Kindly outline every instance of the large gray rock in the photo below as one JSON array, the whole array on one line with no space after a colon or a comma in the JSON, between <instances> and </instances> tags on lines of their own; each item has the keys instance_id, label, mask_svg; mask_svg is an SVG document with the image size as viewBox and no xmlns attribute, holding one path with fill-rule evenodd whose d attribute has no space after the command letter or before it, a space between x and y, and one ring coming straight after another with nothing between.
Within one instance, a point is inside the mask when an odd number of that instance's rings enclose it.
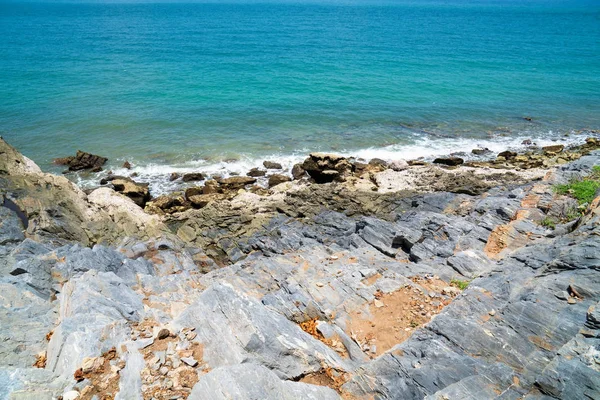
<instances>
[{"instance_id":1,"label":"large gray rock","mask_svg":"<svg viewBox=\"0 0 600 400\"><path fill-rule=\"evenodd\" d=\"M333 389L303 383L280 380L275 373L262 366L249 363L217 368L207 374L202 375L194 387L188 399L192 400L211 399L218 400L222 399L251 400L255 399L268 400L336 400L341 398Z\"/></svg>"}]
</instances>

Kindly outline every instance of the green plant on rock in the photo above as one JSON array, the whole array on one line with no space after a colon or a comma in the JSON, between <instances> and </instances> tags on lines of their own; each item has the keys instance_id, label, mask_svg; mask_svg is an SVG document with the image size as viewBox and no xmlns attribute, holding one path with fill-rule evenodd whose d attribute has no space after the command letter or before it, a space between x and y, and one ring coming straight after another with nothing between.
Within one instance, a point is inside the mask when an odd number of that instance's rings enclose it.
<instances>
[{"instance_id":1,"label":"green plant on rock","mask_svg":"<svg viewBox=\"0 0 600 400\"><path fill-rule=\"evenodd\" d=\"M457 279L451 279L450 284L460 289L461 290L465 290L468 286L470 282L471 281L465 281Z\"/></svg>"},{"instance_id":2,"label":"green plant on rock","mask_svg":"<svg viewBox=\"0 0 600 400\"><path fill-rule=\"evenodd\" d=\"M592 202L598 189L600 189L600 166L593 166L591 173L587 177L580 179L576 179L566 184L559 184L554 186L554 190L557 194L568 195L576 199L580 205L587 204Z\"/></svg>"},{"instance_id":3,"label":"green plant on rock","mask_svg":"<svg viewBox=\"0 0 600 400\"><path fill-rule=\"evenodd\" d=\"M548 228L555 229L556 225L556 223L554 219L550 217L546 216L540 223L540 225L541 225Z\"/></svg>"}]
</instances>

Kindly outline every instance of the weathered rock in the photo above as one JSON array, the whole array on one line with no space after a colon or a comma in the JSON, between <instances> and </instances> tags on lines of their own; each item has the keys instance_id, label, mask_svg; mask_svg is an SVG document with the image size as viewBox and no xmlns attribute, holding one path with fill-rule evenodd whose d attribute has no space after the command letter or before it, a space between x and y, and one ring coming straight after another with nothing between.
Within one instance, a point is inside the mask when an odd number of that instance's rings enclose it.
<instances>
[{"instance_id":1,"label":"weathered rock","mask_svg":"<svg viewBox=\"0 0 600 400\"><path fill-rule=\"evenodd\" d=\"M443 158L437 158L432 162L435 164L441 164L451 166L456 166L464 163L463 159L459 157L447 157Z\"/></svg>"},{"instance_id":2,"label":"weathered rock","mask_svg":"<svg viewBox=\"0 0 600 400\"><path fill-rule=\"evenodd\" d=\"M247 174L247 176L252 177L261 177L266 175L266 171L265 170L261 170L258 168L252 168Z\"/></svg>"},{"instance_id":3,"label":"weathered rock","mask_svg":"<svg viewBox=\"0 0 600 400\"><path fill-rule=\"evenodd\" d=\"M285 175L278 174L274 174L269 176L268 184L270 188L278 185L282 183L291 181L291 178Z\"/></svg>"},{"instance_id":4,"label":"weathered rock","mask_svg":"<svg viewBox=\"0 0 600 400\"><path fill-rule=\"evenodd\" d=\"M92 169L101 170L101 167L105 164L108 159L107 158L95 155L78 150L75 156L68 157L55 159L54 162L59 165L64 165L68 166L69 171L77 171L87 169Z\"/></svg>"},{"instance_id":5,"label":"weathered rock","mask_svg":"<svg viewBox=\"0 0 600 400\"><path fill-rule=\"evenodd\" d=\"M507 151L502 152L498 153L498 157L502 157L506 159L510 159L515 157L519 154L515 152L507 150Z\"/></svg>"},{"instance_id":6,"label":"weathered rock","mask_svg":"<svg viewBox=\"0 0 600 400\"><path fill-rule=\"evenodd\" d=\"M180 174L174 172L169 175L169 181L171 181L171 182L176 180L180 178Z\"/></svg>"},{"instance_id":7,"label":"weathered rock","mask_svg":"<svg viewBox=\"0 0 600 400\"><path fill-rule=\"evenodd\" d=\"M324 183L331 182L335 180L343 180L347 174L352 173L352 166L346 158L335 154L317 153L311 153L309 157L302 163L302 168L318 183Z\"/></svg>"},{"instance_id":8,"label":"weathered rock","mask_svg":"<svg viewBox=\"0 0 600 400\"><path fill-rule=\"evenodd\" d=\"M182 176L182 181L185 182L200 181L205 179L204 175L201 173L195 172L193 173L187 173Z\"/></svg>"},{"instance_id":9,"label":"weathered rock","mask_svg":"<svg viewBox=\"0 0 600 400\"><path fill-rule=\"evenodd\" d=\"M304 177L306 173L306 172L300 163L296 163L298 164L294 164L294 167L293 165L291 173L292 175L294 180L298 180Z\"/></svg>"},{"instance_id":10,"label":"weathered rock","mask_svg":"<svg viewBox=\"0 0 600 400\"><path fill-rule=\"evenodd\" d=\"M491 154L492 152L487 148L474 148L476 149L472 149L471 153L477 155L482 155Z\"/></svg>"},{"instance_id":11,"label":"weathered rock","mask_svg":"<svg viewBox=\"0 0 600 400\"><path fill-rule=\"evenodd\" d=\"M187 188L185 191L185 196L188 200L191 196L201 195L199 194L205 194L204 191L204 187L190 187L192 188Z\"/></svg>"},{"instance_id":12,"label":"weathered rock","mask_svg":"<svg viewBox=\"0 0 600 400\"><path fill-rule=\"evenodd\" d=\"M395 161L391 161L388 165L389 168L395 171L402 171L408 169L409 167L408 163L404 160L393 160Z\"/></svg>"},{"instance_id":13,"label":"weathered rock","mask_svg":"<svg viewBox=\"0 0 600 400\"><path fill-rule=\"evenodd\" d=\"M128 197L134 201L134 203L144 209L146 202L150 200L150 192L149 194L148 184L144 183L138 183L132 180L127 178L128 179L115 179L111 181L114 190Z\"/></svg>"},{"instance_id":14,"label":"weathered rock","mask_svg":"<svg viewBox=\"0 0 600 400\"><path fill-rule=\"evenodd\" d=\"M263 165L266 169L282 169L282 165L280 163L269 161L265 161L264 160Z\"/></svg>"},{"instance_id":15,"label":"weathered rock","mask_svg":"<svg viewBox=\"0 0 600 400\"><path fill-rule=\"evenodd\" d=\"M216 193L209 194L202 194L190 196L188 199L194 207L198 208L202 208L209 204L210 202L217 201L224 199L226 197L222 194Z\"/></svg>"},{"instance_id":16,"label":"weathered rock","mask_svg":"<svg viewBox=\"0 0 600 400\"><path fill-rule=\"evenodd\" d=\"M130 169L132 168L131 162L130 164L129 161L125 161L123 164L123 168Z\"/></svg>"},{"instance_id":17,"label":"weathered rock","mask_svg":"<svg viewBox=\"0 0 600 400\"><path fill-rule=\"evenodd\" d=\"M252 177L236 176L231 177L217 180L220 186L227 190L238 190L243 188L248 185L255 183L256 179Z\"/></svg>"},{"instance_id":18,"label":"weathered rock","mask_svg":"<svg viewBox=\"0 0 600 400\"><path fill-rule=\"evenodd\" d=\"M542 151L546 154L554 154L561 153L564 149L564 145L549 145L551 146L546 146L542 147Z\"/></svg>"}]
</instances>

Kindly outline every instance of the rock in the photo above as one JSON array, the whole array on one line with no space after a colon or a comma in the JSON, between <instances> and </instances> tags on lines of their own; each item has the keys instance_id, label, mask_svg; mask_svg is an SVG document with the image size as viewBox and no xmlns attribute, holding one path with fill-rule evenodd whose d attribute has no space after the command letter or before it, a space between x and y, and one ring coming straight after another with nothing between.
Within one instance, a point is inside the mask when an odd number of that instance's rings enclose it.
<instances>
[{"instance_id":1,"label":"rock","mask_svg":"<svg viewBox=\"0 0 600 400\"><path fill-rule=\"evenodd\" d=\"M60 165L64 165L68 166L68 171L77 171L87 169L99 171L108 159L107 158L95 155L78 150L75 156L68 157L55 159L53 163Z\"/></svg>"},{"instance_id":2,"label":"rock","mask_svg":"<svg viewBox=\"0 0 600 400\"><path fill-rule=\"evenodd\" d=\"M122 167L127 169L131 169L132 167L132 165L127 161L124 162Z\"/></svg>"},{"instance_id":3,"label":"rock","mask_svg":"<svg viewBox=\"0 0 600 400\"><path fill-rule=\"evenodd\" d=\"M146 202L150 200L150 195L148 187L148 184L142 183L137 183L129 178L123 179L122 178L111 180L114 190L128 197L133 200L136 204L142 208L144 208Z\"/></svg>"},{"instance_id":4,"label":"rock","mask_svg":"<svg viewBox=\"0 0 600 400\"><path fill-rule=\"evenodd\" d=\"M335 154L317 153L311 153L309 157L302 163L302 168L314 179L316 183L324 183L331 182L335 180L343 180L346 176L352 172L352 166L346 158Z\"/></svg>"},{"instance_id":5,"label":"rock","mask_svg":"<svg viewBox=\"0 0 600 400\"><path fill-rule=\"evenodd\" d=\"M234 365L217 368L201 376L187 400L197 400L210 399L214 400L241 399L279 400L286 399L321 400L340 400L339 396L334 390L327 387L313 385L297 382L282 380L272 371L266 367L250 363Z\"/></svg>"},{"instance_id":6,"label":"rock","mask_svg":"<svg viewBox=\"0 0 600 400\"><path fill-rule=\"evenodd\" d=\"M156 337L158 340L162 340L167 338L170 336L170 332L168 329L164 328L162 328L158 333Z\"/></svg>"},{"instance_id":7,"label":"rock","mask_svg":"<svg viewBox=\"0 0 600 400\"><path fill-rule=\"evenodd\" d=\"M459 157L445 157L441 158L437 158L432 162L436 164L441 164L451 166L456 166L464 163L463 159Z\"/></svg>"},{"instance_id":8,"label":"rock","mask_svg":"<svg viewBox=\"0 0 600 400\"><path fill-rule=\"evenodd\" d=\"M502 157L505 159L510 159L515 157L519 154L518 153L511 151L507 151L509 150L502 152L497 155L498 157Z\"/></svg>"},{"instance_id":9,"label":"rock","mask_svg":"<svg viewBox=\"0 0 600 400\"><path fill-rule=\"evenodd\" d=\"M255 183L256 179L252 177L236 176L227 178L223 179L220 179L217 181L224 189L232 191L241 189L248 185Z\"/></svg>"},{"instance_id":10,"label":"rock","mask_svg":"<svg viewBox=\"0 0 600 400\"><path fill-rule=\"evenodd\" d=\"M83 373L86 374L90 373L99 369L103 366L104 362L105 361L103 357L87 357L83 359L83 360L81 368Z\"/></svg>"},{"instance_id":11,"label":"rock","mask_svg":"<svg viewBox=\"0 0 600 400\"><path fill-rule=\"evenodd\" d=\"M204 187L190 187L192 188L187 188L185 191L185 198L189 199L190 197L198 195L204 194Z\"/></svg>"},{"instance_id":12,"label":"rock","mask_svg":"<svg viewBox=\"0 0 600 400\"><path fill-rule=\"evenodd\" d=\"M292 181L290 180L292 179L285 175L277 174L273 174L275 175L270 175L269 178L268 183L269 187L273 187L278 185L282 183Z\"/></svg>"},{"instance_id":13,"label":"rock","mask_svg":"<svg viewBox=\"0 0 600 400\"><path fill-rule=\"evenodd\" d=\"M252 177L261 177L266 175L266 171L265 170L261 170L258 168L252 168L247 174L247 176Z\"/></svg>"},{"instance_id":14,"label":"rock","mask_svg":"<svg viewBox=\"0 0 600 400\"><path fill-rule=\"evenodd\" d=\"M294 180L298 180L304 177L306 172L300 163L296 163L292 168L291 173L293 177Z\"/></svg>"},{"instance_id":15,"label":"rock","mask_svg":"<svg viewBox=\"0 0 600 400\"><path fill-rule=\"evenodd\" d=\"M187 173L182 176L182 181L185 182L200 181L205 179L204 175L201 173L193 172L195 173Z\"/></svg>"},{"instance_id":16,"label":"rock","mask_svg":"<svg viewBox=\"0 0 600 400\"><path fill-rule=\"evenodd\" d=\"M80 396L79 392L75 390L70 390L72 391L65 392L62 397L63 400L75 400L79 398Z\"/></svg>"},{"instance_id":17,"label":"rock","mask_svg":"<svg viewBox=\"0 0 600 400\"><path fill-rule=\"evenodd\" d=\"M388 165L388 167L394 171L401 171L405 170L409 168L409 163L404 160L393 160L395 161L391 161Z\"/></svg>"},{"instance_id":18,"label":"rock","mask_svg":"<svg viewBox=\"0 0 600 400\"><path fill-rule=\"evenodd\" d=\"M265 161L264 160L263 165L266 169L282 169L282 165L280 163L269 161Z\"/></svg>"},{"instance_id":19,"label":"rock","mask_svg":"<svg viewBox=\"0 0 600 400\"><path fill-rule=\"evenodd\" d=\"M169 181L171 181L171 182L176 180L180 178L180 174L174 172L169 175Z\"/></svg>"},{"instance_id":20,"label":"rock","mask_svg":"<svg viewBox=\"0 0 600 400\"><path fill-rule=\"evenodd\" d=\"M192 357L183 357L182 356L181 361L188 365L192 367L194 367L198 365L198 361L197 361Z\"/></svg>"},{"instance_id":21,"label":"rock","mask_svg":"<svg viewBox=\"0 0 600 400\"><path fill-rule=\"evenodd\" d=\"M527 139L523 140L521 144L526 146L530 146L534 145L533 141L530 139Z\"/></svg>"},{"instance_id":22,"label":"rock","mask_svg":"<svg viewBox=\"0 0 600 400\"><path fill-rule=\"evenodd\" d=\"M203 208L211 202L222 200L226 197L222 194L218 193L212 193L210 194L205 194L195 195L188 198L188 199L192 204L195 208Z\"/></svg>"},{"instance_id":23,"label":"rock","mask_svg":"<svg viewBox=\"0 0 600 400\"><path fill-rule=\"evenodd\" d=\"M388 163L384 160L377 158L372 158L368 163L369 166L376 167L380 169L381 170L388 168Z\"/></svg>"},{"instance_id":24,"label":"rock","mask_svg":"<svg viewBox=\"0 0 600 400\"><path fill-rule=\"evenodd\" d=\"M551 146L546 146L542 147L542 152L543 150L544 154L554 154L561 153L564 149L564 145L549 145Z\"/></svg>"},{"instance_id":25,"label":"rock","mask_svg":"<svg viewBox=\"0 0 600 400\"><path fill-rule=\"evenodd\" d=\"M204 186L203 189L203 194L221 193L222 191L220 187L219 188L219 183L215 180L211 179L206 181Z\"/></svg>"},{"instance_id":26,"label":"rock","mask_svg":"<svg viewBox=\"0 0 600 400\"><path fill-rule=\"evenodd\" d=\"M489 154L492 152L487 148L475 148L477 149L472 149L471 153L477 155L484 155Z\"/></svg>"}]
</instances>

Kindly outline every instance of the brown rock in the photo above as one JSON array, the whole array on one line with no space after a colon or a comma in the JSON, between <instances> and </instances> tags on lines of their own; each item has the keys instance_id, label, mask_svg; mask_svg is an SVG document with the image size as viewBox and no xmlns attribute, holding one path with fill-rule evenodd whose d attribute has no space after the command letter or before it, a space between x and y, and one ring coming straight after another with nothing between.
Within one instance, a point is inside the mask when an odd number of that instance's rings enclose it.
<instances>
[{"instance_id":1,"label":"brown rock","mask_svg":"<svg viewBox=\"0 0 600 400\"><path fill-rule=\"evenodd\" d=\"M170 336L170 332L168 329L164 328L158 332L157 337L158 340L162 340L167 338Z\"/></svg>"},{"instance_id":2,"label":"brown rock","mask_svg":"<svg viewBox=\"0 0 600 400\"><path fill-rule=\"evenodd\" d=\"M237 190L243 188L247 185L255 183L256 179L251 177L236 176L232 177L218 180L218 182L224 189L231 190Z\"/></svg>"},{"instance_id":3,"label":"brown rock","mask_svg":"<svg viewBox=\"0 0 600 400\"><path fill-rule=\"evenodd\" d=\"M192 204L195 208L203 208L211 202L225 199L225 195L218 193L213 193L211 194L205 194L195 195L188 198L188 199Z\"/></svg>"},{"instance_id":4,"label":"brown rock","mask_svg":"<svg viewBox=\"0 0 600 400\"><path fill-rule=\"evenodd\" d=\"M104 165L108 159L107 158L95 155L78 150L75 156L54 159L54 163L60 165L67 165L70 172L71 171L77 171L81 170L88 169L95 171L101 170L102 165Z\"/></svg>"},{"instance_id":5,"label":"brown rock","mask_svg":"<svg viewBox=\"0 0 600 400\"><path fill-rule=\"evenodd\" d=\"M114 190L128 197L134 201L140 207L144 208L146 202L150 200L150 195L147 183L138 183L128 178L120 179L113 179L111 183L112 183Z\"/></svg>"},{"instance_id":6,"label":"brown rock","mask_svg":"<svg viewBox=\"0 0 600 400\"><path fill-rule=\"evenodd\" d=\"M432 162L436 164L441 164L449 166L456 166L464 163L463 159L459 157L446 157L442 158L437 158Z\"/></svg>"},{"instance_id":7,"label":"brown rock","mask_svg":"<svg viewBox=\"0 0 600 400\"><path fill-rule=\"evenodd\" d=\"M313 153L302 163L302 168L314 179L316 183L324 183L331 182L334 180L344 180L344 177L352 172L353 167L345 157L333 154L319 153Z\"/></svg>"},{"instance_id":8,"label":"brown rock","mask_svg":"<svg viewBox=\"0 0 600 400\"><path fill-rule=\"evenodd\" d=\"M169 181L174 181L180 178L180 174L174 172L172 173L171 173L169 177Z\"/></svg>"},{"instance_id":9,"label":"brown rock","mask_svg":"<svg viewBox=\"0 0 600 400\"><path fill-rule=\"evenodd\" d=\"M132 168L132 165L127 161L125 161L123 165L123 168L130 169Z\"/></svg>"},{"instance_id":10,"label":"brown rock","mask_svg":"<svg viewBox=\"0 0 600 400\"><path fill-rule=\"evenodd\" d=\"M204 194L204 187L193 187L191 188L187 188L185 191L185 197L188 199L192 196L203 194Z\"/></svg>"},{"instance_id":11,"label":"brown rock","mask_svg":"<svg viewBox=\"0 0 600 400\"><path fill-rule=\"evenodd\" d=\"M258 169L259 168L252 168L247 174L247 176L254 177L262 177L266 175L266 171Z\"/></svg>"},{"instance_id":12,"label":"brown rock","mask_svg":"<svg viewBox=\"0 0 600 400\"><path fill-rule=\"evenodd\" d=\"M483 155L491 153L491 151L487 148L479 148L475 149L472 149L471 153L477 155Z\"/></svg>"},{"instance_id":13,"label":"brown rock","mask_svg":"<svg viewBox=\"0 0 600 400\"><path fill-rule=\"evenodd\" d=\"M291 172L294 180L298 180L304 177L305 173L306 173L304 169L300 163L296 163L292 168L292 170Z\"/></svg>"},{"instance_id":14,"label":"brown rock","mask_svg":"<svg viewBox=\"0 0 600 400\"><path fill-rule=\"evenodd\" d=\"M204 175L201 173L187 173L182 176L182 181L184 182L199 181L204 180Z\"/></svg>"},{"instance_id":15,"label":"brown rock","mask_svg":"<svg viewBox=\"0 0 600 400\"><path fill-rule=\"evenodd\" d=\"M546 154L556 154L562 152L564 149L564 145L552 145L548 146L542 147L543 152Z\"/></svg>"},{"instance_id":16,"label":"brown rock","mask_svg":"<svg viewBox=\"0 0 600 400\"><path fill-rule=\"evenodd\" d=\"M203 188L203 194L219 193L222 192L217 181L215 180L209 180L205 182L205 186Z\"/></svg>"},{"instance_id":17,"label":"brown rock","mask_svg":"<svg viewBox=\"0 0 600 400\"><path fill-rule=\"evenodd\" d=\"M518 153L511 151L507 151L509 150L502 152L498 154L498 157L503 157L506 159L510 159L515 157L519 154Z\"/></svg>"},{"instance_id":18,"label":"brown rock","mask_svg":"<svg viewBox=\"0 0 600 400\"><path fill-rule=\"evenodd\" d=\"M280 163L269 161L264 161L263 164L264 167L268 169L282 169L282 165Z\"/></svg>"},{"instance_id":19,"label":"brown rock","mask_svg":"<svg viewBox=\"0 0 600 400\"><path fill-rule=\"evenodd\" d=\"M277 174L275 174L270 176L268 181L269 187L273 187L278 185L282 183L291 181L291 178L285 175Z\"/></svg>"}]
</instances>

